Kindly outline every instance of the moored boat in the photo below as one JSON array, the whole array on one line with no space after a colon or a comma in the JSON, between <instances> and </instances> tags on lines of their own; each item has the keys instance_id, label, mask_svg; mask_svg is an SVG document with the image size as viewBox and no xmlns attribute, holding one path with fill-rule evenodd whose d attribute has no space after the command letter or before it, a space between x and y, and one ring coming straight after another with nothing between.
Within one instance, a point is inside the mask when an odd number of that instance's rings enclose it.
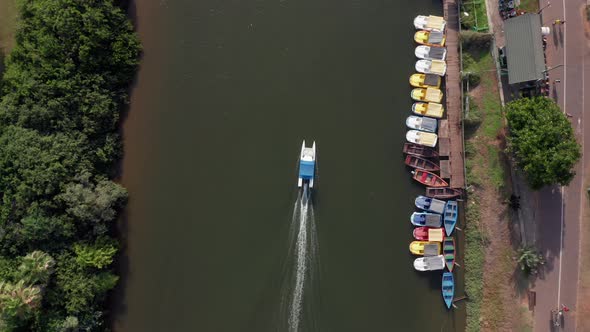
<instances>
[{"instance_id":1,"label":"moored boat","mask_svg":"<svg viewBox=\"0 0 590 332\"><path fill-rule=\"evenodd\" d=\"M415 33L414 38L416 43L428 46L441 46L441 47L445 45L446 37L443 32L437 31L432 31L420 30Z\"/></svg>"},{"instance_id":2,"label":"moored boat","mask_svg":"<svg viewBox=\"0 0 590 332\"><path fill-rule=\"evenodd\" d=\"M438 137L436 134L414 130L410 130L406 133L406 137L407 141L413 143L423 145L429 147L435 147L437 143Z\"/></svg>"},{"instance_id":3,"label":"moored boat","mask_svg":"<svg viewBox=\"0 0 590 332\"><path fill-rule=\"evenodd\" d=\"M444 255L438 255L436 256L429 256L417 258L414 261L414 268L419 271L430 271L443 270L445 266Z\"/></svg>"},{"instance_id":4,"label":"moored boat","mask_svg":"<svg viewBox=\"0 0 590 332\"><path fill-rule=\"evenodd\" d=\"M314 140L312 147L306 147L304 139L301 147L300 160L299 166L298 187L307 186L312 189L314 185L315 168L316 152L316 146Z\"/></svg>"},{"instance_id":5,"label":"moored boat","mask_svg":"<svg viewBox=\"0 0 590 332\"><path fill-rule=\"evenodd\" d=\"M420 102L415 102L412 106L412 112L416 114L436 118L443 118L444 109L442 104L438 103L428 102L430 103Z\"/></svg>"},{"instance_id":6,"label":"moored boat","mask_svg":"<svg viewBox=\"0 0 590 332\"><path fill-rule=\"evenodd\" d=\"M429 87L440 88L441 82L441 78L439 75L431 74L416 73L411 75L409 81L411 86L421 88L425 88Z\"/></svg>"},{"instance_id":7,"label":"moored boat","mask_svg":"<svg viewBox=\"0 0 590 332\"><path fill-rule=\"evenodd\" d=\"M413 231L413 237L417 240L425 241L442 242L444 238L444 228L440 228L422 226L420 227L416 227Z\"/></svg>"},{"instance_id":8,"label":"moored boat","mask_svg":"<svg viewBox=\"0 0 590 332\"><path fill-rule=\"evenodd\" d=\"M447 236L451 236L452 233L456 225L458 216L458 205L456 201L447 201L446 204L443 216L443 220L444 226Z\"/></svg>"},{"instance_id":9,"label":"moored boat","mask_svg":"<svg viewBox=\"0 0 590 332\"><path fill-rule=\"evenodd\" d=\"M428 212L432 212L440 214L443 214L445 209L446 203L445 201L440 200L419 195L415 200L415 206L418 208ZM427 226L425 225L419 225L422 226Z\"/></svg>"},{"instance_id":10,"label":"moored boat","mask_svg":"<svg viewBox=\"0 0 590 332\"><path fill-rule=\"evenodd\" d=\"M403 152L403 153L411 155L414 155L427 158L431 158L438 157L438 152L435 150L431 148L416 144L412 143L404 143Z\"/></svg>"},{"instance_id":11,"label":"moored boat","mask_svg":"<svg viewBox=\"0 0 590 332\"><path fill-rule=\"evenodd\" d=\"M440 47L422 45L418 45L415 50L415 56L420 59L429 60L445 60L447 52L445 47Z\"/></svg>"},{"instance_id":12,"label":"moored boat","mask_svg":"<svg viewBox=\"0 0 590 332\"><path fill-rule=\"evenodd\" d=\"M426 196L441 199L449 199L458 197L462 195L462 190L457 188L441 187L427 187L426 190Z\"/></svg>"},{"instance_id":13,"label":"moored boat","mask_svg":"<svg viewBox=\"0 0 590 332\"><path fill-rule=\"evenodd\" d=\"M440 214L424 212L413 212L410 218L411 223L415 226L425 227L440 228L442 225L442 217Z\"/></svg>"},{"instance_id":14,"label":"moored boat","mask_svg":"<svg viewBox=\"0 0 590 332\"><path fill-rule=\"evenodd\" d=\"M415 65L415 70L420 73L429 74L433 74L441 76L445 76L447 67L445 61L437 60L418 60Z\"/></svg>"},{"instance_id":15,"label":"moored boat","mask_svg":"<svg viewBox=\"0 0 590 332\"><path fill-rule=\"evenodd\" d=\"M446 24L446 22L443 17L431 15L425 16L427 15L419 15L415 17L413 22L416 29L431 31L444 31Z\"/></svg>"},{"instance_id":16,"label":"moored boat","mask_svg":"<svg viewBox=\"0 0 590 332\"><path fill-rule=\"evenodd\" d=\"M441 247L439 242L419 241L411 241L409 248L411 253L415 255L426 256L435 256L440 255L440 247Z\"/></svg>"},{"instance_id":17,"label":"moored boat","mask_svg":"<svg viewBox=\"0 0 590 332\"><path fill-rule=\"evenodd\" d=\"M417 169L421 169L429 171L439 171L440 167L435 163L434 162L427 159L421 158L417 156L411 155L407 155L405 161L406 165Z\"/></svg>"},{"instance_id":18,"label":"moored boat","mask_svg":"<svg viewBox=\"0 0 590 332\"><path fill-rule=\"evenodd\" d=\"M438 120L433 118L418 116L409 116L406 120L406 126L410 128L410 129L414 129L424 131L435 133L438 127Z\"/></svg>"},{"instance_id":19,"label":"moored boat","mask_svg":"<svg viewBox=\"0 0 590 332\"><path fill-rule=\"evenodd\" d=\"M454 296L454 289L455 287L454 280L452 272L445 272L443 273L442 282L442 288L441 292L442 292L443 299L447 308L449 309L451 308Z\"/></svg>"},{"instance_id":20,"label":"moored boat","mask_svg":"<svg viewBox=\"0 0 590 332\"><path fill-rule=\"evenodd\" d=\"M448 183L437 175L433 173L424 170L416 169L416 170L412 172L413 176L413 179L422 184L432 187L443 187L448 186Z\"/></svg>"},{"instance_id":21,"label":"moored boat","mask_svg":"<svg viewBox=\"0 0 590 332\"><path fill-rule=\"evenodd\" d=\"M433 102L440 103L443 97L443 94L441 90L436 88L429 87L427 88L414 88L411 92L411 98L417 101L428 102Z\"/></svg>"},{"instance_id":22,"label":"moored boat","mask_svg":"<svg viewBox=\"0 0 590 332\"><path fill-rule=\"evenodd\" d=\"M455 262L455 241L453 237L444 237L443 244L443 254L447 268L450 272L452 272Z\"/></svg>"}]
</instances>

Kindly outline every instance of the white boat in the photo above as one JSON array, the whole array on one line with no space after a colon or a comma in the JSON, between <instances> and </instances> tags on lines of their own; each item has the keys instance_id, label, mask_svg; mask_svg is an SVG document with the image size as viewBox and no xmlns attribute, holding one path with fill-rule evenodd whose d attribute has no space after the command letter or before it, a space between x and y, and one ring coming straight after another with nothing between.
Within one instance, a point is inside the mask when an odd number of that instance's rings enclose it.
<instances>
[{"instance_id":1,"label":"white boat","mask_svg":"<svg viewBox=\"0 0 590 332\"><path fill-rule=\"evenodd\" d=\"M315 171L316 151L316 145L314 140L312 147L306 147L304 139L302 144L300 156L299 170L298 183L298 187L301 188L304 184L308 184L309 188L313 188L314 184Z\"/></svg>"},{"instance_id":2,"label":"white boat","mask_svg":"<svg viewBox=\"0 0 590 332\"><path fill-rule=\"evenodd\" d=\"M443 17L430 15L429 16L423 15L418 15L414 20L414 24L415 28L419 30L434 31L443 31L446 25L446 22Z\"/></svg>"},{"instance_id":3,"label":"white boat","mask_svg":"<svg viewBox=\"0 0 590 332\"><path fill-rule=\"evenodd\" d=\"M413 129L435 133L437 129L438 121L432 118L419 116L415 116L411 115L406 120L406 126Z\"/></svg>"},{"instance_id":4,"label":"white boat","mask_svg":"<svg viewBox=\"0 0 590 332\"><path fill-rule=\"evenodd\" d=\"M418 45L415 50L415 56L420 59L429 60L440 60L445 61L447 52L445 47L438 47L422 45Z\"/></svg>"},{"instance_id":5,"label":"white boat","mask_svg":"<svg viewBox=\"0 0 590 332\"><path fill-rule=\"evenodd\" d=\"M443 270L445 266L445 260L443 255L438 255L436 256L427 256L418 258L414 260L414 268L419 271L430 271Z\"/></svg>"},{"instance_id":6,"label":"white boat","mask_svg":"<svg viewBox=\"0 0 590 332\"><path fill-rule=\"evenodd\" d=\"M438 136L436 134L415 130L409 130L406 134L407 141L413 143L429 147L435 147L437 143Z\"/></svg>"},{"instance_id":7,"label":"white boat","mask_svg":"<svg viewBox=\"0 0 590 332\"><path fill-rule=\"evenodd\" d=\"M439 60L418 60L415 65L416 71L427 74L435 74L443 77L446 73L446 65L445 61Z\"/></svg>"}]
</instances>

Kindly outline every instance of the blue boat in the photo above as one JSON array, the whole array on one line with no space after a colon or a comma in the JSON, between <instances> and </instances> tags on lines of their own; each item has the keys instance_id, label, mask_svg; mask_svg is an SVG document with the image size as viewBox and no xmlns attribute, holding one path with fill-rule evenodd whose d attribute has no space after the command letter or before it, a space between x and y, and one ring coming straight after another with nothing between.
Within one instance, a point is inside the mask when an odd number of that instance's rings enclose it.
<instances>
[{"instance_id":1,"label":"blue boat","mask_svg":"<svg viewBox=\"0 0 590 332\"><path fill-rule=\"evenodd\" d=\"M445 231L447 236L451 236L457 222L458 214L458 206L457 201L447 201L446 204L444 212L444 225Z\"/></svg>"},{"instance_id":2,"label":"blue boat","mask_svg":"<svg viewBox=\"0 0 590 332\"><path fill-rule=\"evenodd\" d=\"M423 212L414 212L411 216L411 223L416 226L437 227L441 227L442 223L442 219L440 214L431 213Z\"/></svg>"},{"instance_id":3,"label":"blue boat","mask_svg":"<svg viewBox=\"0 0 590 332\"><path fill-rule=\"evenodd\" d=\"M443 273L442 282L442 295L447 308L449 309L451 308L454 296L454 289L455 287L453 274L450 272L445 272Z\"/></svg>"},{"instance_id":4,"label":"blue boat","mask_svg":"<svg viewBox=\"0 0 590 332\"><path fill-rule=\"evenodd\" d=\"M444 212L445 206L445 202L437 199L431 198L424 196L418 196L415 200L415 205L420 209L424 210L428 212L432 212L436 213L441 214Z\"/></svg>"},{"instance_id":5,"label":"blue boat","mask_svg":"<svg viewBox=\"0 0 590 332\"><path fill-rule=\"evenodd\" d=\"M305 139L302 144L301 150L299 167L298 184L298 188L307 187L310 189L314 186L315 169L316 155L316 146L314 141L311 148L305 146Z\"/></svg>"}]
</instances>

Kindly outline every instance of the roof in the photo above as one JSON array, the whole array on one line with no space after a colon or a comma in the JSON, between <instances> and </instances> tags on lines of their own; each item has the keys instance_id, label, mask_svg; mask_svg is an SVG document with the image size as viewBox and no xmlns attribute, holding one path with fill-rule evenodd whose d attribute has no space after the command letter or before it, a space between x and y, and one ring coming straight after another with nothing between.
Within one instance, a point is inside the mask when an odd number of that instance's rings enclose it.
<instances>
[{"instance_id":1,"label":"roof","mask_svg":"<svg viewBox=\"0 0 590 332\"><path fill-rule=\"evenodd\" d=\"M421 127L429 131L436 131L438 122L437 120L432 118L426 117L422 117L421 120Z\"/></svg>"},{"instance_id":2,"label":"roof","mask_svg":"<svg viewBox=\"0 0 590 332\"><path fill-rule=\"evenodd\" d=\"M443 32L435 31L430 31L429 34L428 42L432 44L440 44L442 41L444 37L444 36Z\"/></svg>"},{"instance_id":3,"label":"roof","mask_svg":"<svg viewBox=\"0 0 590 332\"><path fill-rule=\"evenodd\" d=\"M314 175L314 168L315 164L314 162L301 160L300 162L299 177L300 177L304 179L312 179Z\"/></svg>"},{"instance_id":4,"label":"roof","mask_svg":"<svg viewBox=\"0 0 590 332\"><path fill-rule=\"evenodd\" d=\"M429 49L428 56L431 58L435 59L442 60L444 55L446 51L446 49L442 47L430 47Z\"/></svg>"},{"instance_id":5,"label":"roof","mask_svg":"<svg viewBox=\"0 0 590 332\"><path fill-rule=\"evenodd\" d=\"M425 216L425 226L432 227L440 227L441 225L441 215L427 214Z\"/></svg>"},{"instance_id":6,"label":"roof","mask_svg":"<svg viewBox=\"0 0 590 332\"><path fill-rule=\"evenodd\" d=\"M423 257L423 261L425 266L426 266L430 269L428 270L438 270L443 269L445 265L444 256L440 255L436 255L438 256L431 256Z\"/></svg>"},{"instance_id":7,"label":"roof","mask_svg":"<svg viewBox=\"0 0 590 332\"><path fill-rule=\"evenodd\" d=\"M442 242L444 234L443 231L443 229L437 228L433 229L429 229L428 232L428 240L431 241Z\"/></svg>"},{"instance_id":8,"label":"roof","mask_svg":"<svg viewBox=\"0 0 590 332\"><path fill-rule=\"evenodd\" d=\"M429 17L428 15L426 27L428 28L440 30L444 27L445 22L443 18L444 17L430 15Z\"/></svg>"},{"instance_id":9,"label":"roof","mask_svg":"<svg viewBox=\"0 0 590 332\"><path fill-rule=\"evenodd\" d=\"M506 51L508 70L509 84L513 84L535 80L542 79L545 68L542 40L540 15L532 13L524 14L504 21L504 29L506 41Z\"/></svg>"},{"instance_id":10,"label":"roof","mask_svg":"<svg viewBox=\"0 0 590 332\"><path fill-rule=\"evenodd\" d=\"M438 243L428 243L424 245L424 256L435 256L440 254L440 244Z\"/></svg>"},{"instance_id":11,"label":"roof","mask_svg":"<svg viewBox=\"0 0 590 332\"><path fill-rule=\"evenodd\" d=\"M440 82L440 76L432 74L425 74L424 83L425 84L435 86L439 84Z\"/></svg>"}]
</instances>

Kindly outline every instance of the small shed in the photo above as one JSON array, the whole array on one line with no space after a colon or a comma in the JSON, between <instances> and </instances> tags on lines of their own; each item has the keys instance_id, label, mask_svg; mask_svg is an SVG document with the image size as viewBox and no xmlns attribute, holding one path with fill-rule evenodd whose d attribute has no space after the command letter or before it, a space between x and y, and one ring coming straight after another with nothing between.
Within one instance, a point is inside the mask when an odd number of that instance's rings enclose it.
<instances>
[{"instance_id":1,"label":"small shed","mask_svg":"<svg viewBox=\"0 0 590 332\"><path fill-rule=\"evenodd\" d=\"M540 80L544 78L544 73L546 68L544 56L540 14L528 13L523 15L508 19L504 23L504 28L506 43L506 53L508 72L509 84L516 84Z\"/></svg>"}]
</instances>

